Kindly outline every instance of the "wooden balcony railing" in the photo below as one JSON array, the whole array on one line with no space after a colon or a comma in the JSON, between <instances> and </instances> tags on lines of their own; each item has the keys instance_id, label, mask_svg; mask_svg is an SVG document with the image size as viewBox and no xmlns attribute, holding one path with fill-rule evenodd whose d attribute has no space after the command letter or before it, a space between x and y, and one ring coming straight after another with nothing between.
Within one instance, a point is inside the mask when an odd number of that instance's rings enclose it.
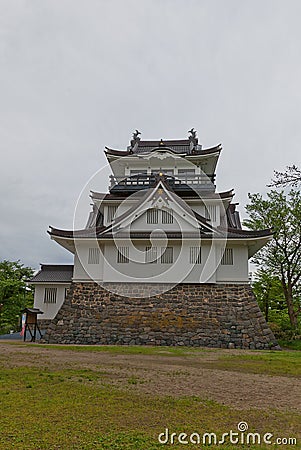
<instances>
[{"instance_id":1,"label":"wooden balcony railing","mask_svg":"<svg viewBox=\"0 0 301 450\"><path fill-rule=\"evenodd\" d=\"M110 176L110 190L122 190L122 189L134 191L134 190L145 189L155 186L158 180L158 175L137 174L127 177L116 177L113 175ZM214 183L215 175L211 175L207 176L203 174L201 175L191 175L193 174L182 175L182 174L175 177L168 175L163 176L164 180L173 188L177 190L193 188L194 187L207 189L214 188Z\"/></svg>"}]
</instances>

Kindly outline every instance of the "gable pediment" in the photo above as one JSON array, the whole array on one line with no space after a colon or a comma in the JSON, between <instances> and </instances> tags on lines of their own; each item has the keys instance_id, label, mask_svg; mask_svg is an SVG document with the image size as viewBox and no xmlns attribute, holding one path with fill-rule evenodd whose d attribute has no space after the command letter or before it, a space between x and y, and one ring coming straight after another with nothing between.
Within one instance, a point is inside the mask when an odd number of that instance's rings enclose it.
<instances>
[{"instance_id":1,"label":"gable pediment","mask_svg":"<svg viewBox=\"0 0 301 450\"><path fill-rule=\"evenodd\" d=\"M133 205L123 214L118 217L104 232L104 234L113 232L130 230L143 231L152 230L157 227L165 230L182 231L189 232L202 230L205 233L212 233L212 227L205 219L201 222L195 215L187 203L166 187L164 183L160 180L155 188L148 189L145 195L140 200L138 204ZM159 217L149 220L150 211L157 211L157 213L153 213L154 217L157 215Z\"/></svg>"}]
</instances>

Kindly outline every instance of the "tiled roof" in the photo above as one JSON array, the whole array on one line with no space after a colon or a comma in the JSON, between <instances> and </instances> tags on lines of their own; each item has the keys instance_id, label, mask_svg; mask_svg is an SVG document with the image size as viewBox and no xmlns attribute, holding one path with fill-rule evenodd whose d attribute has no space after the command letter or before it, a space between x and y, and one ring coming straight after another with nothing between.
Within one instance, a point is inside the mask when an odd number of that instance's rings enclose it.
<instances>
[{"instance_id":1,"label":"tiled roof","mask_svg":"<svg viewBox=\"0 0 301 450\"><path fill-rule=\"evenodd\" d=\"M153 151L162 149L166 149L178 154L182 154L191 156L196 155L208 155L212 153L220 152L222 148L220 144L216 146L206 149L198 148L191 150L190 147L190 140L179 140L175 141L167 140L163 142L163 146L161 141L139 141L138 145L132 149L124 150L118 150L105 147L107 155L124 156L139 154L147 154Z\"/></svg>"},{"instance_id":2,"label":"tiled roof","mask_svg":"<svg viewBox=\"0 0 301 450\"><path fill-rule=\"evenodd\" d=\"M233 197L234 195L233 189L223 192L218 193L210 191L206 191L206 190L198 192L197 189L194 189L185 196L185 200L187 201L191 199L199 198L210 199L219 199L219 198L223 199ZM107 193L109 194L94 192L96 191L91 191L91 198L98 200L124 200L125 195L121 195L121 193ZM132 194L126 191L127 197Z\"/></svg>"},{"instance_id":3,"label":"tiled roof","mask_svg":"<svg viewBox=\"0 0 301 450\"><path fill-rule=\"evenodd\" d=\"M157 140L155 141L140 141L136 149L133 149L133 153L137 153L138 154L143 153L147 153L151 151L156 148L170 148L173 152L178 153L190 153L190 141L188 140L169 140L163 141Z\"/></svg>"},{"instance_id":4,"label":"tiled roof","mask_svg":"<svg viewBox=\"0 0 301 450\"><path fill-rule=\"evenodd\" d=\"M73 239L89 238L109 239L116 238L149 238L151 234L154 237L151 231L135 232L131 232L129 236L128 233L117 232L115 233L109 232L102 234L100 232L96 232L97 229L93 228L94 229L86 229L74 231L70 230L63 230L51 229L49 234L56 237L61 237ZM270 229L254 231L252 230L246 230L231 228L226 228L218 227L216 230L216 234L200 230L201 237L211 237L214 235L215 238L248 239L272 236L272 232ZM200 234L195 232L194 236L179 232L165 232L168 238L194 237Z\"/></svg>"},{"instance_id":5,"label":"tiled roof","mask_svg":"<svg viewBox=\"0 0 301 450\"><path fill-rule=\"evenodd\" d=\"M74 266L72 265L65 265L45 264L41 264L41 268L37 274L29 280L29 283L58 282L56 283L71 283L72 279Z\"/></svg>"},{"instance_id":6,"label":"tiled roof","mask_svg":"<svg viewBox=\"0 0 301 450\"><path fill-rule=\"evenodd\" d=\"M50 227L50 231L47 232L52 236L67 238L75 239L78 238L93 238L101 234L107 227L92 227L79 230L63 230L52 227Z\"/></svg>"}]
</instances>

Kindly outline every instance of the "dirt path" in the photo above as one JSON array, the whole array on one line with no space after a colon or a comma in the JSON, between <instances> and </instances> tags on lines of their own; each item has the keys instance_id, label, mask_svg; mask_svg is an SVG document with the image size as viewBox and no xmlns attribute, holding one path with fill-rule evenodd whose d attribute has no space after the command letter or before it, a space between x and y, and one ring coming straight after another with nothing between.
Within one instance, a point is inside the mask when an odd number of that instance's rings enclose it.
<instances>
[{"instance_id":1,"label":"dirt path","mask_svg":"<svg viewBox=\"0 0 301 450\"><path fill-rule=\"evenodd\" d=\"M72 369L89 369L99 373L103 381L122 388L158 395L187 396L193 395L238 408L267 408L297 411L301 412L301 380L293 377L277 376L246 373L215 368L214 365L221 356L227 354L239 354L241 350L210 350L187 356L164 356L164 352L160 355L120 355L103 352L81 352L43 348L38 346L10 345L3 342L0 346L0 366L8 367L25 366L43 367L49 370Z\"/></svg>"}]
</instances>

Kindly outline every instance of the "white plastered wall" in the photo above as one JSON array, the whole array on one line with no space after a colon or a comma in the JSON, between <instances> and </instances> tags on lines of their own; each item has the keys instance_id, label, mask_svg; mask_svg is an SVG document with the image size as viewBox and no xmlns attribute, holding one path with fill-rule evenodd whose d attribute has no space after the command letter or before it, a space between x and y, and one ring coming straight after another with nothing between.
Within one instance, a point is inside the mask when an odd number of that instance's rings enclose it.
<instances>
[{"instance_id":1,"label":"white plastered wall","mask_svg":"<svg viewBox=\"0 0 301 450\"><path fill-rule=\"evenodd\" d=\"M34 308L40 309L44 314L39 315L37 319L46 320L44 319L50 320L54 318L61 307L64 301L65 297L65 289L71 287L69 283L64 284L64 283L57 284L53 283L41 283L35 285L34 302ZM57 288L57 294L56 303L44 303L45 288L50 288Z\"/></svg>"}]
</instances>

